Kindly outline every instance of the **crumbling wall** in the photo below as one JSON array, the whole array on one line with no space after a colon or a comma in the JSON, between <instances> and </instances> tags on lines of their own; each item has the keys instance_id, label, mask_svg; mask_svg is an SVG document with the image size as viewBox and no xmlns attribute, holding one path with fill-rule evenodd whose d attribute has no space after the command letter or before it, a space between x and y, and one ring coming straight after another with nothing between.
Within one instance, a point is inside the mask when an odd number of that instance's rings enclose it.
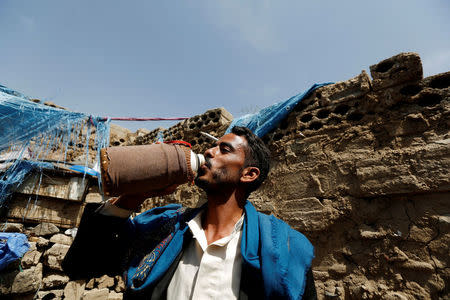
<instances>
[{"instance_id":1,"label":"crumbling wall","mask_svg":"<svg viewBox=\"0 0 450 300\"><path fill-rule=\"evenodd\" d=\"M434 299L448 297L450 289L450 232L450 133L450 72L422 79L422 68L419 56L413 53L405 53L390 58L370 67L372 81L364 71L353 79L320 88L300 104L280 126L265 138L273 154L274 162L273 169L266 183L251 199L259 209L274 214L308 236L317 249L313 268L319 297L323 299Z\"/></svg>"},{"instance_id":2,"label":"crumbling wall","mask_svg":"<svg viewBox=\"0 0 450 300\"><path fill-rule=\"evenodd\" d=\"M448 297L450 289L450 257L449 252L450 230L450 72L423 79L420 57L413 53L402 53L370 67L372 80L365 71L352 79L320 88L299 104L291 114L272 132L264 138L273 155L273 169L261 189L250 196L259 211L272 213L307 235L317 249L313 268L319 299L435 299ZM148 200L143 209L175 201L194 206L205 202L205 195L195 187L184 186L170 196Z\"/></svg>"},{"instance_id":3,"label":"crumbling wall","mask_svg":"<svg viewBox=\"0 0 450 300\"><path fill-rule=\"evenodd\" d=\"M352 79L320 88L299 104L291 114L273 131L264 138L273 155L273 169L261 189L251 195L251 200L260 211L274 214L308 236L317 249L313 267L319 299L448 299L450 288L450 175L450 71L423 79L420 57L413 53L402 53L370 67L371 79L365 71ZM39 291L38 298L52 299L52 292L57 298L76 299L80 296L120 299L123 285L119 278L102 277L85 281L69 281L57 267L71 241L70 232L63 238L64 229L60 228L44 236L38 234L34 224L12 225L10 231L21 231L28 234L33 247L22 261L22 273L17 265L2 273L3 286L0 282L0 293L18 299L30 299ZM157 141L159 135L166 139L181 139L192 143L194 151L202 153L213 143L200 134L200 130L220 137L231 122L232 116L223 109L215 109L179 123L169 129L143 130L134 133L115 127L111 134L111 145L147 144ZM170 196L147 199L141 210L178 201L188 206L198 206L206 200L203 191L187 184L179 188ZM93 186L87 196L86 201L94 202L102 199Z\"/></svg>"}]
</instances>

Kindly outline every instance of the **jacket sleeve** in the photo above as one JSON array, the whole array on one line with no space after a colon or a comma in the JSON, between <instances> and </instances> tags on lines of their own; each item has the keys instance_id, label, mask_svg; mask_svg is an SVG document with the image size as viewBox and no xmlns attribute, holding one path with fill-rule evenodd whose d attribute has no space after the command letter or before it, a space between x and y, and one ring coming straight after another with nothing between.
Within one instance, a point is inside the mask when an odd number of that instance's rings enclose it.
<instances>
[{"instance_id":1,"label":"jacket sleeve","mask_svg":"<svg viewBox=\"0 0 450 300\"><path fill-rule=\"evenodd\" d=\"M315 300L317 299L317 295L315 286L313 274L311 268L310 268L307 273L306 278L306 282L304 294L302 299L307 300Z\"/></svg>"},{"instance_id":2,"label":"jacket sleeve","mask_svg":"<svg viewBox=\"0 0 450 300\"><path fill-rule=\"evenodd\" d=\"M72 279L97 277L106 274L112 276L121 275L125 268L127 256L128 246L133 238L135 231L133 223L128 219L102 215L97 211L101 204L93 203L88 203L85 208L80 223L77 234L63 261L62 266L67 275Z\"/></svg>"}]
</instances>

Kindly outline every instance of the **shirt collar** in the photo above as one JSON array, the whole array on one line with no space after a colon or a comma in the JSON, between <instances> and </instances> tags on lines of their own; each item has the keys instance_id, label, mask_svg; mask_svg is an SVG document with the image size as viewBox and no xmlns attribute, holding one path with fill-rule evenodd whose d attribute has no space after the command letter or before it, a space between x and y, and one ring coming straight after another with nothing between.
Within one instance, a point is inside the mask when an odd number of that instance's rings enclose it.
<instances>
[{"instance_id":1,"label":"shirt collar","mask_svg":"<svg viewBox=\"0 0 450 300\"><path fill-rule=\"evenodd\" d=\"M194 237L198 242L204 251L208 246L205 234L201 224L201 220L204 210L201 210L194 218L187 222L187 224ZM218 240L210 244L212 245L224 246L237 234L239 234L242 229L244 219L245 211L240 219L236 223L233 230L229 235Z\"/></svg>"}]
</instances>

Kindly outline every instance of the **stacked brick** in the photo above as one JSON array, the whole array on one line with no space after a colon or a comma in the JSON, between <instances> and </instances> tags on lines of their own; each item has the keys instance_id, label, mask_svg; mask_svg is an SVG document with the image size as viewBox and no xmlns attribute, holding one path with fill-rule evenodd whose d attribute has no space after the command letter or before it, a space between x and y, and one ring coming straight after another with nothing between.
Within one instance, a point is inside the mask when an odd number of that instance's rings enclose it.
<instances>
[{"instance_id":1,"label":"stacked brick","mask_svg":"<svg viewBox=\"0 0 450 300\"><path fill-rule=\"evenodd\" d=\"M163 141L179 140L183 140L190 143L194 152L202 153L214 143L208 138L201 134L201 132L206 132L214 136L221 136L229 125L233 118L231 114L221 107L216 109L208 110L204 114L195 116L181 122L173 126L168 129L158 128L136 140L136 144L148 144L157 142L161 137Z\"/></svg>"}]
</instances>

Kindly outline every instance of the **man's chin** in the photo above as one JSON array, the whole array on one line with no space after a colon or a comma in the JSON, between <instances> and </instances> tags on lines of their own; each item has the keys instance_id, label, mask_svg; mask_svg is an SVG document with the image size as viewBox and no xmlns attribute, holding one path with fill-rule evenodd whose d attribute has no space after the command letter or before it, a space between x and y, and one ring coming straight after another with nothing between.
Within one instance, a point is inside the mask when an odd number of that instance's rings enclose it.
<instances>
[{"instance_id":1,"label":"man's chin","mask_svg":"<svg viewBox=\"0 0 450 300\"><path fill-rule=\"evenodd\" d=\"M197 185L200 188L206 191L208 190L209 183L206 179L202 178L201 177L200 175L199 177L195 178L194 182L196 186Z\"/></svg>"}]
</instances>

